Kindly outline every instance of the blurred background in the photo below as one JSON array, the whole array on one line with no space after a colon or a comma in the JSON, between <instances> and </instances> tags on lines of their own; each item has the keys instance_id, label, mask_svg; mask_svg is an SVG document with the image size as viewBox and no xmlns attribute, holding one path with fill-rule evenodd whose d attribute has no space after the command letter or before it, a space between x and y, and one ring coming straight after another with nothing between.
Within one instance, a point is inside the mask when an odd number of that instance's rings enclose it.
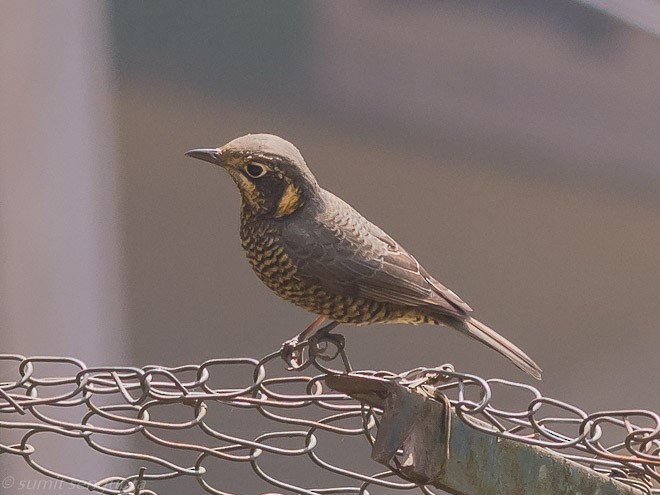
<instances>
[{"instance_id":1,"label":"blurred background","mask_svg":"<svg viewBox=\"0 0 660 495\"><path fill-rule=\"evenodd\" d=\"M660 408L657 391L660 306L660 5L651 1L452 0L412 2L231 1L53 2L1 0L0 12L0 352L71 355L91 364L174 365L232 356L261 357L303 329L314 317L272 295L251 272L238 242L238 192L221 170L183 156L192 147L215 147L247 132L273 132L295 143L322 185L345 199L403 244L433 274L469 302L478 317L525 349L544 369L543 393L586 408ZM451 361L460 370L518 380L528 379L486 348L441 328L379 325L367 328L342 328L354 367L397 371ZM111 460L72 455L57 461L97 478L112 473ZM20 463L0 457L0 470L18 472Z\"/></svg>"}]
</instances>

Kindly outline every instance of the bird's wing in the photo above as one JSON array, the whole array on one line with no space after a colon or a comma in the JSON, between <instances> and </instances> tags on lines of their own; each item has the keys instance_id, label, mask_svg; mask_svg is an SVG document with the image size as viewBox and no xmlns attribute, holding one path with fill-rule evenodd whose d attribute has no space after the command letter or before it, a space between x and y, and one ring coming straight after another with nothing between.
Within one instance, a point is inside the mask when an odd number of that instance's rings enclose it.
<instances>
[{"instance_id":1,"label":"bird's wing","mask_svg":"<svg viewBox=\"0 0 660 495\"><path fill-rule=\"evenodd\" d=\"M457 309L462 317L473 310L459 296L431 276L419 263L416 259L388 235L384 233L378 238L386 243L388 252L381 256L382 262L381 271L389 277L400 278L405 278L418 289L431 294L428 298L430 304L445 307L453 314Z\"/></svg>"},{"instance_id":2,"label":"bird's wing","mask_svg":"<svg viewBox=\"0 0 660 495\"><path fill-rule=\"evenodd\" d=\"M331 292L346 293L378 301L408 306L429 308L438 313L463 319L472 309L455 294L429 275L416 259L384 232L364 218L344 202L341 208L332 208L333 216L324 218L312 229L304 229L294 222L289 225L283 238L287 251L294 251L300 273Z\"/></svg>"}]
</instances>

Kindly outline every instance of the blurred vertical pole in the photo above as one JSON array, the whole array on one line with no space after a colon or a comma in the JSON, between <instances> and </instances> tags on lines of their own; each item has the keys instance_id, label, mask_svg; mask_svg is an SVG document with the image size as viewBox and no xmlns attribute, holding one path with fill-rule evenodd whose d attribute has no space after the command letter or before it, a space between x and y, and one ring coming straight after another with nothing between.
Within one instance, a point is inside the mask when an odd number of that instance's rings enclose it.
<instances>
[{"instance_id":1,"label":"blurred vertical pole","mask_svg":"<svg viewBox=\"0 0 660 495\"><path fill-rule=\"evenodd\" d=\"M110 52L107 18L103 3L78 0L59 2L0 0L0 352L28 354L61 354L72 355L92 364L115 363L126 354L121 266L121 237L118 213L118 176L112 118ZM110 474L107 457L84 455L85 445L62 456L62 448L53 442L48 448L48 453L67 465L67 471L89 479ZM36 473L25 471L15 476L34 480ZM3 458L4 469L13 468L13 461ZM41 451L40 462L48 467L48 460Z\"/></svg>"}]
</instances>

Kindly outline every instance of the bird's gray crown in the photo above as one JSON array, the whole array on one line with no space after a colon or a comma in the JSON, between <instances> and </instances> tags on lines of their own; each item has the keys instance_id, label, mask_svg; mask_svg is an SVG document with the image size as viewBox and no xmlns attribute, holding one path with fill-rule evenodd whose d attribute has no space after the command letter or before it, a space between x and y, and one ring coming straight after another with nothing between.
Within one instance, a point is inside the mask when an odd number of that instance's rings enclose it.
<instances>
[{"instance_id":1,"label":"bird's gray crown","mask_svg":"<svg viewBox=\"0 0 660 495\"><path fill-rule=\"evenodd\" d=\"M230 153L234 152L255 154L274 155L278 157L288 164L292 165L310 186L314 187L318 187L316 180L300 152L296 147L287 140L273 134L247 134L226 143L221 149Z\"/></svg>"},{"instance_id":2,"label":"bird's gray crown","mask_svg":"<svg viewBox=\"0 0 660 495\"><path fill-rule=\"evenodd\" d=\"M250 153L265 153L277 155L297 163L304 163L304 159L298 149L291 143L275 135L269 134L248 134L232 140L221 148L231 151L236 151Z\"/></svg>"}]
</instances>

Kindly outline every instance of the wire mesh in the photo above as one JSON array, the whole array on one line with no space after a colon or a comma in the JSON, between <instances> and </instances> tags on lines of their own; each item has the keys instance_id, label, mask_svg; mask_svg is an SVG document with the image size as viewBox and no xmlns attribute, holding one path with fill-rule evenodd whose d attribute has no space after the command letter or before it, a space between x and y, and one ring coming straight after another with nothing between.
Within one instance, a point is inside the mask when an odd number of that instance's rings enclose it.
<instances>
[{"instance_id":1,"label":"wire mesh","mask_svg":"<svg viewBox=\"0 0 660 495\"><path fill-rule=\"evenodd\" d=\"M448 399L457 415L471 427L498 436L550 449L565 457L639 488L643 493L660 494L660 416L647 410L603 411L589 414L573 405L544 396L533 386L495 378L487 379L454 370L451 365L414 369L403 373L352 370L341 338L331 335L305 345L296 370L284 369L281 350L259 359L245 358L212 359L196 365L127 367L119 366L88 367L83 361L68 357L30 357L0 353L0 431L18 433L14 443L0 439L0 455L18 456L41 475L99 493L121 495L152 494L175 478L193 478L208 494L232 494L231 489L211 477L214 472L235 464L247 465L253 475L281 493L312 494L381 493L385 490L434 493L432 487L412 483L398 470L399 460L394 458L388 470L374 463L372 472L361 472L350 459L353 447L344 441L350 438L366 447L366 457L375 439L381 411L329 389L324 380L331 373L348 373L385 378L442 400ZM126 475L115 475L96 481L84 480L40 463L37 436L50 435L76 440L94 451L129 460L135 471ZM110 440L117 437L142 439L141 445L158 448L123 449L112 446ZM267 459L282 457L296 462L273 472ZM81 411L79 420L64 419L56 413L63 409ZM184 466L173 460L181 450L191 455L191 462ZM517 405L504 410L495 404L502 398ZM319 484L302 487L300 472ZM57 368L58 376L44 376L40 370ZM234 423L224 421L234 413ZM258 414L248 419L248 411Z\"/></svg>"}]
</instances>

